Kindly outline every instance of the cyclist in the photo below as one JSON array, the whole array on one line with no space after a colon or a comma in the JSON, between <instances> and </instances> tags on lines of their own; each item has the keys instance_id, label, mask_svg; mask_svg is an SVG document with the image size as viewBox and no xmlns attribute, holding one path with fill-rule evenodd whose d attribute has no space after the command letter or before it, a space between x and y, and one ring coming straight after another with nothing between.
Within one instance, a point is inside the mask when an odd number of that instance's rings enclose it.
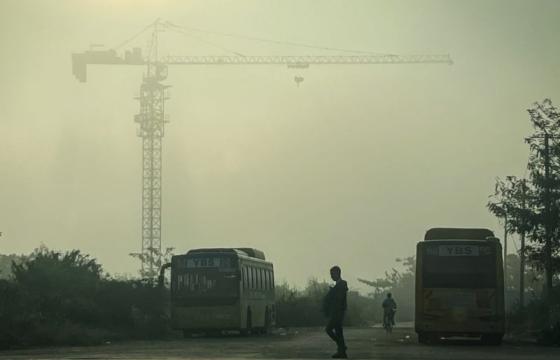
<instances>
[{"instance_id":1,"label":"cyclist","mask_svg":"<svg viewBox=\"0 0 560 360\"><path fill-rule=\"evenodd\" d=\"M389 324L393 326L395 325L395 321L394 318L397 307L397 305L395 301L392 297L392 293L387 293L387 297L383 300L382 306L384 311L383 324L384 327L387 327Z\"/></svg>"}]
</instances>

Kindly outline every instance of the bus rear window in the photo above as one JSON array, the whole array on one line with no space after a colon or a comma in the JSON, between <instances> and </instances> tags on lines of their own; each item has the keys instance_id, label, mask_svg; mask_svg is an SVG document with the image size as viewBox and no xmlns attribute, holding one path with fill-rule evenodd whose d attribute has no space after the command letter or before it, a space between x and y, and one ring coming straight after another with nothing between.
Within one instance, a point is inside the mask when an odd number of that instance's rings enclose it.
<instances>
[{"instance_id":1,"label":"bus rear window","mask_svg":"<svg viewBox=\"0 0 560 360\"><path fill-rule=\"evenodd\" d=\"M174 289L177 294L182 294L188 296L234 296L238 294L239 286L239 280L236 274L219 272L210 272L188 271L189 272L181 273L176 275L176 285Z\"/></svg>"},{"instance_id":2,"label":"bus rear window","mask_svg":"<svg viewBox=\"0 0 560 360\"><path fill-rule=\"evenodd\" d=\"M433 288L492 288L496 287L497 280L496 267L496 258L491 248L486 246L444 245L430 246L425 249L423 260L423 286Z\"/></svg>"}]
</instances>

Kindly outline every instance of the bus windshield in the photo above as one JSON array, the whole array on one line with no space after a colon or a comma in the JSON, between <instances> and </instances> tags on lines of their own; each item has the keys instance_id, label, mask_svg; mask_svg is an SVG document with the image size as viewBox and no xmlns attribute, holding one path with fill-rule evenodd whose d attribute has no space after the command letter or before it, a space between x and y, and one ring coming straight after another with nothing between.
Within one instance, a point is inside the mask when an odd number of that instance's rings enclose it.
<instances>
[{"instance_id":1,"label":"bus windshield","mask_svg":"<svg viewBox=\"0 0 560 360\"><path fill-rule=\"evenodd\" d=\"M423 267L423 286L427 288L495 288L497 283L495 251L491 246L486 245L482 246L476 245L455 244L451 245L447 244L445 245L431 245L425 248Z\"/></svg>"}]
</instances>

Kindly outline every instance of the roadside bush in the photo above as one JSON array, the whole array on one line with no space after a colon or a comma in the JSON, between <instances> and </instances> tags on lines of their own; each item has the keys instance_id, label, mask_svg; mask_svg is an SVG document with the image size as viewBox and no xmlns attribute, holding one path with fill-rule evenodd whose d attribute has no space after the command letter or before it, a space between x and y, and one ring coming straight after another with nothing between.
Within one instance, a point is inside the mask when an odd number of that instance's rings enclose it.
<instances>
[{"instance_id":1,"label":"roadside bush","mask_svg":"<svg viewBox=\"0 0 560 360\"><path fill-rule=\"evenodd\" d=\"M556 285L553 289L551 296L551 303L548 307L544 300L540 298L534 297L524 308L520 308L519 305L507 314L507 327L506 332L513 337L536 337L539 344L546 345L560 345L560 286Z\"/></svg>"},{"instance_id":2,"label":"roadside bush","mask_svg":"<svg viewBox=\"0 0 560 360\"><path fill-rule=\"evenodd\" d=\"M312 279L308 283L305 289L301 290L291 287L285 283L276 287L277 324L280 327L301 327L324 326L326 322L325 315L321 312L323 299L329 289L329 284ZM358 326L373 323L374 319L374 302L370 298L361 295L355 291L348 291L347 300L348 307L345 320L345 324L349 326Z\"/></svg>"},{"instance_id":3,"label":"roadside bush","mask_svg":"<svg viewBox=\"0 0 560 360\"><path fill-rule=\"evenodd\" d=\"M43 247L38 249L23 261L12 265L12 277L8 280L0 280L0 348L17 346L42 345L87 345L98 344L108 340L128 338L154 338L166 336L169 330L167 318L164 310L166 294L152 283L138 280L121 280L102 275L102 267L94 260L76 250L64 253L49 250Z\"/></svg>"},{"instance_id":4,"label":"roadside bush","mask_svg":"<svg viewBox=\"0 0 560 360\"><path fill-rule=\"evenodd\" d=\"M103 309L100 320L101 325L105 328L112 329L133 338L160 338L165 336L169 333L168 318L165 311L166 307L167 290L158 288L150 282L138 280L125 280L107 279L102 282L96 297L96 301L99 307Z\"/></svg>"},{"instance_id":5,"label":"roadside bush","mask_svg":"<svg viewBox=\"0 0 560 360\"><path fill-rule=\"evenodd\" d=\"M0 348L6 348L17 342L16 334L19 332L17 328L20 323L20 320L25 314L21 305L20 298L21 298L19 290L15 283L7 280L0 280Z\"/></svg>"}]
</instances>

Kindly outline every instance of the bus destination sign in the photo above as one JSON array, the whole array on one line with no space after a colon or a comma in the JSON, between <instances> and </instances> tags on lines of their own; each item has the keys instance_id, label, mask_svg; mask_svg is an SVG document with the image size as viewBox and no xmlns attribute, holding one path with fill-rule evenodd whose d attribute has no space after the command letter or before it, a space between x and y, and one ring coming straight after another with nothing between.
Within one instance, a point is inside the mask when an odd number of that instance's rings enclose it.
<instances>
[{"instance_id":1,"label":"bus destination sign","mask_svg":"<svg viewBox=\"0 0 560 360\"><path fill-rule=\"evenodd\" d=\"M438 245L438 255L441 256L479 256L479 247L475 245Z\"/></svg>"},{"instance_id":2,"label":"bus destination sign","mask_svg":"<svg viewBox=\"0 0 560 360\"><path fill-rule=\"evenodd\" d=\"M232 268L232 260L228 257L212 257L195 257L186 259L186 268Z\"/></svg>"}]
</instances>

